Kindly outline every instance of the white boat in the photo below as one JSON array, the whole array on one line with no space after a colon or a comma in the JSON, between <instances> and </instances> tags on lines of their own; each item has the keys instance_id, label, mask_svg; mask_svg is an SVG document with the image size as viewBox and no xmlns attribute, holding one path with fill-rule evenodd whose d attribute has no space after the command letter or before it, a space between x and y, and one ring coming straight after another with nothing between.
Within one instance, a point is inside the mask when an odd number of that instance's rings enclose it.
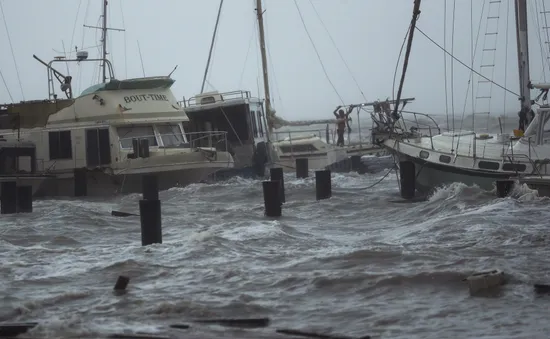
<instances>
[{"instance_id":1,"label":"white boat","mask_svg":"<svg viewBox=\"0 0 550 339\"><path fill-rule=\"evenodd\" d=\"M550 116L550 108L543 102L522 136L516 137L502 131L497 134L476 131L454 130L442 132L433 119L425 114L410 112L399 112L396 106L391 114L371 114L374 123L373 130L373 139L395 156L395 161L399 163L401 175L401 192L403 197L410 198L415 189L422 195L428 194L437 187L455 182L478 186L488 190L493 189L495 180L528 175L539 175L547 173L550 156L550 135L543 129ZM536 100L531 100L531 89L539 89L544 101L550 84L533 85L529 79L529 64L527 40L527 4L525 0L515 0L515 9L520 87L520 101L522 110L529 112ZM419 10L420 0L415 0L415 7L410 31L414 33ZM482 75L478 84L478 91L487 83L492 84L492 79ZM481 107L480 101L491 99L479 93L474 99ZM488 6L500 6L501 1L489 1ZM480 112L477 108L472 117L481 114L488 116L490 112ZM494 67L494 62L486 61L485 67ZM401 83L397 97L399 103L403 83ZM487 20L495 20L493 15L487 13ZM406 61L412 40L410 35ZM484 47L483 51L495 52Z\"/></svg>"},{"instance_id":2,"label":"white boat","mask_svg":"<svg viewBox=\"0 0 550 339\"><path fill-rule=\"evenodd\" d=\"M295 167L296 159L303 158L308 158L308 169L313 170L324 169L328 166L348 158L348 155L345 148L332 145L324 141L316 134L308 134L312 131L300 131L288 132L274 132L275 138L273 145L278 155L278 159L274 165L282 167L284 172L290 172L295 171ZM288 134L288 137L279 140L277 136Z\"/></svg>"},{"instance_id":3,"label":"white boat","mask_svg":"<svg viewBox=\"0 0 550 339\"><path fill-rule=\"evenodd\" d=\"M21 102L4 105L3 114L0 120L0 134L8 141L33 143L36 147L37 173L51 175L56 179L44 180L36 191L37 196L72 196L74 192L74 171L80 169L87 169L87 193L91 196L107 196L116 194L141 192L142 175L153 174L158 175L159 189L163 190L200 181L212 173L222 169L234 167L233 157L219 145L227 146L226 132L203 132L196 134L186 132L182 125L189 120L171 91L171 87L175 81L169 76L149 77L121 80L115 79L113 68L106 56L105 45L107 28L103 26L103 59L89 59L87 51L78 51L76 59L56 58L47 64L34 56L47 67L49 96L46 100ZM103 70L103 82L86 89L77 98L73 97L72 77L64 75L53 67L55 63L68 63L99 62ZM59 81L66 98L61 100L55 92L54 77ZM208 142L214 139L216 144Z\"/></svg>"}]
</instances>

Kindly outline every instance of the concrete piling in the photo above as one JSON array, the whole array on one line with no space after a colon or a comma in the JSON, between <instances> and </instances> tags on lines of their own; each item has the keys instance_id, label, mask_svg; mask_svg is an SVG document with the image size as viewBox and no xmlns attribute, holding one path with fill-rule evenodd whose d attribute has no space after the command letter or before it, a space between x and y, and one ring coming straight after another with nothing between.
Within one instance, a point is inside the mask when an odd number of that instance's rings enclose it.
<instances>
[{"instance_id":1,"label":"concrete piling","mask_svg":"<svg viewBox=\"0 0 550 339\"><path fill-rule=\"evenodd\" d=\"M33 213L33 189L31 185L27 186L21 186L17 187L17 197L16 201L17 207L17 213Z\"/></svg>"},{"instance_id":2,"label":"concrete piling","mask_svg":"<svg viewBox=\"0 0 550 339\"><path fill-rule=\"evenodd\" d=\"M268 217L280 217L282 214L282 204L280 196L280 181L263 181L262 186L263 184L264 209L265 208L264 214Z\"/></svg>"},{"instance_id":3,"label":"concrete piling","mask_svg":"<svg viewBox=\"0 0 550 339\"><path fill-rule=\"evenodd\" d=\"M400 182L401 194L402 198L407 199L414 199L415 195L416 187L416 177L415 164L411 161L401 161L399 166L400 172Z\"/></svg>"},{"instance_id":4,"label":"concrete piling","mask_svg":"<svg viewBox=\"0 0 550 339\"><path fill-rule=\"evenodd\" d=\"M296 170L296 178L307 178L308 176L309 169L308 167L309 163L309 159L307 158L298 158L295 160Z\"/></svg>"},{"instance_id":5,"label":"concrete piling","mask_svg":"<svg viewBox=\"0 0 550 339\"><path fill-rule=\"evenodd\" d=\"M285 195L285 186L284 182L283 169L281 168L271 168L270 171L270 180L273 181L279 181L280 185L280 197L281 203L285 203L286 202Z\"/></svg>"},{"instance_id":6,"label":"concrete piling","mask_svg":"<svg viewBox=\"0 0 550 339\"><path fill-rule=\"evenodd\" d=\"M1 191L1 200L0 204L1 214L13 214L17 213L17 186L16 181L5 181L1 183L0 187Z\"/></svg>"},{"instance_id":7,"label":"concrete piling","mask_svg":"<svg viewBox=\"0 0 550 339\"><path fill-rule=\"evenodd\" d=\"M507 196L512 191L514 184L514 180L497 180L496 183L497 196L500 198L503 198Z\"/></svg>"},{"instance_id":8,"label":"concrete piling","mask_svg":"<svg viewBox=\"0 0 550 339\"><path fill-rule=\"evenodd\" d=\"M158 183L158 177L155 175L144 175L142 178L142 187L143 199L139 201L140 218L141 226L142 246L147 246L156 243L162 243L161 201L159 200Z\"/></svg>"},{"instance_id":9,"label":"concrete piling","mask_svg":"<svg viewBox=\"0 0 550 339\"><path fill-rule=\"evenodd\" d=\"M87 169L85 168L76 168L73 170L74 180L74 196L77 197L82 197L87 196Z\"/></svg>"},{"instance_id":10,"label":"concrete piling","mask_svg":"<svg viewBox=\"0 0 550 339\"><path fill-rule=\"evenodd\" d=\"M332 196L331 183L331 170L320 170L315 172L315 177L316 199L319 200L327 199Z\"/></svg>"}]
</instances>

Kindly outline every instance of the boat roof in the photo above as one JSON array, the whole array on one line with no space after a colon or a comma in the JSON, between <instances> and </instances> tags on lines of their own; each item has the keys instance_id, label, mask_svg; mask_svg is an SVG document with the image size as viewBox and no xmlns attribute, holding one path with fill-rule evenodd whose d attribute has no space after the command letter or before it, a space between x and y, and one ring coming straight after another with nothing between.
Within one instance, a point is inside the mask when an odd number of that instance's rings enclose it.
<instances>
[{"instance_id":1,"label":"boat roof","mask_svg":"<svg viewBox=\"0 0 550 339\"><path fill-rule=\"evenodd\" d=\"M81 93L79 97L85 96L93 93L102 91L123 90L148 89L161 88L170 88L176 81L168 76L159 76L157 77L149 77L119 80L114 79L106 83L97 84L89 87Z\"/></svg>"}]
</instances>

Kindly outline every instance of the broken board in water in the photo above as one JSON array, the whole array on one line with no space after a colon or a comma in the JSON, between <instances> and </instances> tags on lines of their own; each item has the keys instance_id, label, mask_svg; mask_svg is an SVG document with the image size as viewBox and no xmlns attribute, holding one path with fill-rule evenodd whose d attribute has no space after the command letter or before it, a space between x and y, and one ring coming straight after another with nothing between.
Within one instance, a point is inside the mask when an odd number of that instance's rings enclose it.
<instances>
[{"instance_id":1,"label":"broken board in water","mask_svg":"<svg viewBox=\"0 0 550 339\"><path fill-rule=\"evenodd\" d=\"M420 197L416 197L412 199L404 199L390 200L387 202L394 203L411 203L424 202L428 200L428 197L424 196Z\"/></svg>"}]
</instances>

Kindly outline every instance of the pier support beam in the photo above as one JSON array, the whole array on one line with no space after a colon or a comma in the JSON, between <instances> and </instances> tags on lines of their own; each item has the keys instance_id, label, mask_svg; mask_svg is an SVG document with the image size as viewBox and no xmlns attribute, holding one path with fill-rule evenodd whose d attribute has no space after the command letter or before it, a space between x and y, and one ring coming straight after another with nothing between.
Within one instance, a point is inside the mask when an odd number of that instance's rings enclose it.
<instances>
[{"instance_id":1,"label":"pier support beam","mask_svg":"<svg viewBox=\"0 0 550 339\"><path fill-rule=\"evenodd\" d=\"M148 174L142 176L142 189L143 199L146 200L158 200L159 198L159 189L158 176L154 174Z\"/></svg>"},{"instance_id":2,"label":"pier support beam","mask_svg":"<svg viewBox=\"0 0 550 339\"><path fill-rule=\"evenodd\" d=\"M80 197L87 196L87 169L85 168L76 168L73 170L74 180L74 193L75 197Z\"/></svg>"},{"instance_id":3,"label":"pier support beam","mask_svg":"<svg viewBox=\"0 0 550 339\"><path fill-rule=\"evenodd\" d=\"M158 177L155 175L143 175L142 180L142 189L143 199L139 201L140 218L141 226L142 246L147 246L156 243L162 244L161 203L159 199Z\"/></svg>"},{"instance_id":4,"label":"pier support beam","mask_svg":"<svg viewBox=\"0 0 550 339\"><path fill-rule=\"evenodd\" d=\"M33 213L33 188L31 184L27 186L21 186L17 187L17 213Z\"/></svg>"},{"instance_id":5,"label":"pier support beam","mask_svg":"<svg viewBox=\"0 0 550 339\"><path fill-rule=\"evenodd\" d=\"M500 198L503 198L507 196L512 191L514 184L514 180L497 180L496 183L497 196Z\"/></svg>"},{"instance_id":6,"label":"pier support beam","mask_svg":"<svg viewBox=\"0 0 550 339\"><path fill-rule=\"evenodd\" d=\"M306 158L298 158L295 160L296 172L296 178L307 178L309 170L308 165L309 165L308 160L310 159Z\"/></svg>"},{"instance_id":7,"label":"pier support beam","mask_svg":"<svg viewBox=\"0 0 550 339\"><path fill-rule=\"evenodd\" d=\"M285 203L286 202L285 193L285 186L284 182L283 169L281 168L271 168L270 171L270 180L273 181L278 181L280 184L280 193L279 191L281 203Z\"/></svg>"},{"instance_id":8,"label":"pier support beam","mask_svg":"<svg viewBox=\"0 0 550 339\"><path fill-rule=\"evenodd\" d=\"M315 172L316 192L316 199L319 200L327 199L332 196L331 183L331 170L320 170Z\"/></svg>"},{"instance_id":9,"label":"pier support beam","mask_svg":"<svg viewBox=\"0 0 550 339\"><path fill-rule=\"evenodd\" d=\"M1 192L1 200L0 204L1 214L13 214L17 212L17 186L16 181L7 181L5 182L1 182L0 186Z\"/></svg>"},{"instance_id":10,"label":"pier support beam","mask_svg":"<svg viewBox=\"0 0 550 339\"><path fill-rule=\"evenodd\" d=\"M265 212L264 213L266 217L281 217L282 213L282 203L280 195L280 181L262 181L263 188L263 192Z\"/></svg>"},{"instance_id":11,"label":"pier support beam","mask_svg":"<svg viewBox=\"0 0 550 339\"><path fill-rule=\"evenodd\" d=\"M399 166L400 172L400 184L401 194L402 198L407 199L412 199L415 197L416 185L415 187L416 181L416 177L415 164L411 161L402 161Z\"/></svg>"}]
</instances>

